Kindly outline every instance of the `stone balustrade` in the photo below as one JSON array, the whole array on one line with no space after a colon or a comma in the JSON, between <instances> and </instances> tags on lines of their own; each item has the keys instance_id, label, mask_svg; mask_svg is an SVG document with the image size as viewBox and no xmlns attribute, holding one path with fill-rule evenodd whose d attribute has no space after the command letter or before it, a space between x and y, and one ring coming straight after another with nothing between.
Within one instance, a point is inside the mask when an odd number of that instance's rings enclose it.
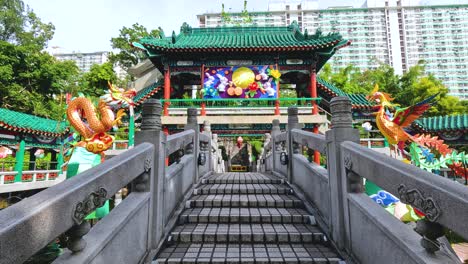
<instances>
[{"instance_id":1,"label":"stone balustrade","mask_svg":"<svg viewBox=\"0 0 468 264\"><path fill-rule=\"evenodd\" d=\"M264 171L268 171L289 181L302 198L308 201L311 208L315 213L317 222L338 248L343 256L358 263L459 263L448 242L443 236L443 227L448 228L468 240L468 227L465 223L468 219L468 189L461 184L428 172L375 151L359 144L359 131L352 128L351 102L345 97L336 97L331 102L332 119L331 123L332 129L326 132L325 136L301 130L301 126L297 120L297 109L289 107L288 126L285 132L281 132L274 122L271 137L265 145L261 161ZM404 203L412 205L426 215L425 219L418 221L415 229L397 219L372 200L364 193L363 178L368 179L397 197ZM324 155L326 164L319 165L312 162L311 156L315 150Z\"/></svg>"}]
</instances>

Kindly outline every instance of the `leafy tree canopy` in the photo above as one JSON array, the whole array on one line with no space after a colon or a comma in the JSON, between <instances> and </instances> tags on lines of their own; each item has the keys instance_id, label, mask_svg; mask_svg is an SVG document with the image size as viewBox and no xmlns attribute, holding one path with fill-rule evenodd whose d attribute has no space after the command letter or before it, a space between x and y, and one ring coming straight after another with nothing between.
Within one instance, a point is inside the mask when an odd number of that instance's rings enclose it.
<instances>
[{"instance_id":1,"label":"leafy tree canopy","mask_svg":"<svg viewBox=\"0 0 468 264\"><path fill-rule=\"evenodd\" d=\"M141 51L134 48L131 45L132 42L138 41L142 38L147 37L151 37L160 38L163 33L161 29L154 29L149 32L145 26L136 23L129 27L123 27L120 31L119 36L111 39L112 48L118 50L118 53L112 53L109 57L110 61L114 64L118 64L125 70L135 65L145 58L145 54Z\"/></svg>"},{"instance_id":2,"label":"leafy tree canopy","mask_svg":"<svg viewBox=\"0 0 468 264\"><path fill-rule=\"evenodd\" d=\"M60 101L63 94L75 80L79 72L78 67L72 62L60 62L47 53L42 51L54 34L54 26L50 23L43 23L29 7L25 6L21 0L0 0L0 107L22 112L56 119L62 117L65 107Z\"/></svg>"},{"instance_id":3,"label":"leafy tree canopy","mask_svg":"<svg viewBox=\"0 0 468 264\"><path fill-rule=\"evenodd\" d=\"M403 107L409 106L419 102L435 94L439 94L436 98L434 106L427 111L426 116L448 115L468 112L468 104L460 100L456 97L448 95L449 90L442 82L432 75L425 72L425 66L423 61L411 68L401 76L397 75L392 67L386 64L380 64L379 67L361 72L357 67L350 65L341 69L335 73L333 73L329 64L325 65L320 74L321 78L340 88L347 93L361 93L368 94L374 87L377 83L381 90L390 94L395 98L394 102L399 104Z\"/></svg>"},{"instance_id":4,"label":"leafy tree canopy","mask_svg":"<svg viewBox=\"0 0 468 264\"><path fill-rule=\"evenodd\" d=\"M100 65L96 64L92 65L89 72L85 73L82 78L82 87L85 88L81 91L87 95L98 96L104 94L104 91L108 89L108 82L114 83L117 81L117 77L113 69L112 63L108 62Z\"/></svg>"},{"instance_id":5,"label":"leafy tree canopy","mask_svg":"<svg viewBox=\"0 0 468 264\"><path fill-rule=\"evenodd\" d=\"M51 40L53 36L55 28L52 23L43 23L31 9L20 0L0 0L0 40L19 45L30 45L30 48L35 48L40 50L44 48L49 40Z\"/></svg>"}]
</instances>

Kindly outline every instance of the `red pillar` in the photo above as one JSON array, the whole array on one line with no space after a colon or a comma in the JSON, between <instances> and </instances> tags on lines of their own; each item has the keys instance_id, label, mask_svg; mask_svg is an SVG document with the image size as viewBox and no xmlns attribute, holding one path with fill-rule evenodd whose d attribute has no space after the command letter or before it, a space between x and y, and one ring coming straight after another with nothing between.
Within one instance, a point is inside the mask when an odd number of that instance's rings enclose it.
<instances>
[{"instance_id":1,"label":"red pillar","mask_svg":"<svg viewBox=\"0 0 468 264\"><path fill-rule=\"evenodd\" d=\"M203 102L201 104L201 116L206 116L206 104L207 103Z\"/></svg>"},{"instance_id":2,"label":"red pillar","mask_svg":"<svg viewBox=\"0 0 468 264\"><path fill-rule=\"evenodd\" d=\"M280 95L280 82L278 79L277 86L277 100L275 102L275 115L280 115L280 108L279 110L280 105L279 101ZM277 63L276 64L276 69L279 70L279 67Z\"/></svg>"},{"instance_id":3,"label":"red pillar","mask_svg":"<svg viewBox=\"0 0 468 264\"><path fill-rule=\"evenodd\" d=\"M310 72L310 93L312 98L317 98L316 76L316 70L314 66L312 66ZM312 101L312 105L313 107L312 112L313 116L318 114L318 110L317 101ZM320 154L319 152L315 150L314 153L314 161L315 163L320 165ZM318 134L318 127L316 124L313 129L314 133Z\"/></svg>"},{"instance_id":4,"label":"red pillar","mask_svg":"<svg viewBox=\"0 0 468 264\"><path fill-rule=\"evenodd\" d=\"M164 116L168 116L169 114L168 108L170 104L170 102L168 101L170 98L170 86L171 88L170 79L170 72L169 65L167 65L167 69L165 69L164 76L164 99L166 100L164 104L164 108L163 112Z\"/></svg>"}]
</instances>

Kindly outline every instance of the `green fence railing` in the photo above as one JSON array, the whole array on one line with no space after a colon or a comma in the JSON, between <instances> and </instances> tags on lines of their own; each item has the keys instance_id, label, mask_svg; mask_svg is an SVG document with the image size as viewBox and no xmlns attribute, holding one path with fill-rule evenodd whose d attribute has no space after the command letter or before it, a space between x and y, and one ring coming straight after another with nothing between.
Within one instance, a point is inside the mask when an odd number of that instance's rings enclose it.
<instances>
[{"instance_id":1,"label":"green fence railing","mask_svg":"<svg viewBox=\"0 0 468 264\"><path fill-rule=\"evenodd\" d=\"M245 99L239 98L234 99L168 99L170 100L161 99L161 102L163 105L167 102L169 102L169 108L180 108L197 107L201 107L204 102L206 108L238 108L236 107L249 108L275 107L275 102L278 101L280 107L294 106L298 106L311 107L313 101L320 103L321 98L254 98Z\"/></svg>"}]
</instances>

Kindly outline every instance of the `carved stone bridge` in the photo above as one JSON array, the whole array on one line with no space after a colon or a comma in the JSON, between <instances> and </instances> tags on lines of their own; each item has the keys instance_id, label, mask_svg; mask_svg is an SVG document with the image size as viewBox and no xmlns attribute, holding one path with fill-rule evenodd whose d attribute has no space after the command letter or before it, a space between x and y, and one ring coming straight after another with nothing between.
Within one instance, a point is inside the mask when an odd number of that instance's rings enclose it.
<instances>
[{"instance_id":1,"label":"carved stone bridge","mask_svg":"<svg viewBox=\"0 0 468 264\"><path fill-rule=\"evenodd\" d=\"M460 263L444 236L443 227L448 228L468 240L468 190L464 186L376 152L360 145L358 133L351 125L351 105L348 98L338 97L332 100L332 128L324 136L302 131L297 116L297 108L288 108L288 130L281 132L276 121L259 165L260 173L216 173L211 143L212 135L205 132L199 133L196 114L193 109L189 109L186 131L166 137L161 130L160 103L156 100L149 100L144 104L141 131L136 136L137 146L79 175L47 189L0 212L0 263L22 263L59 236L68 238L68 249L53 263L390 263ZM416 229L399 221L363 193L363 178L370 180L426 214L425 220L418 221ZM131 194L93 227L83 218L125 186L129 186ZM321 152L327 160L326 168L310 162L302 153L313 153L312 149ZM166 158L171 156L172 164L166 165Z\"/></svg>"}]
</instances>

